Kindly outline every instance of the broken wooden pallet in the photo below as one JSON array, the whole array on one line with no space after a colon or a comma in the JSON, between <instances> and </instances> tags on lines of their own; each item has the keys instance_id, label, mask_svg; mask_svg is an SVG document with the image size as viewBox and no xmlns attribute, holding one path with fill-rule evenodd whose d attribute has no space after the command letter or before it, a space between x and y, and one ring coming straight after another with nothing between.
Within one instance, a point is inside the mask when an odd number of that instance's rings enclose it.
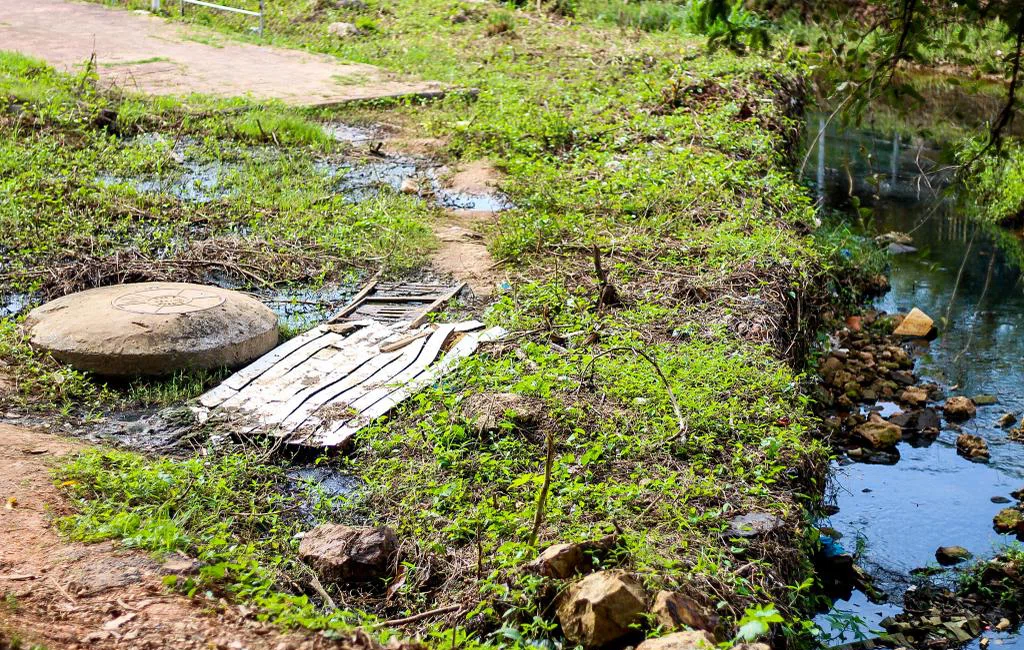
<instances>
[{"instance_id":1,"label":"broken wooden pallet","mask_svg":"<svg viewBox=\"0 0 1024 650\"><path fill-rule=\"evenodd\" d=\"M389 283L373 280L356 294L350 302L330 320L331 324L369 319L386 323L408 322L411 328L419 327L426 321L429 314L455 296L465 287L465 282L457 285L411 282Z\"/></svg>"},{"instance_id":2,"label":"broken wooden pallet","mask_svg":"<svg viewBox=\"0 0 1024 650\"><path fill-rule=\"evenodd\" d=\"M500 328L486 329L477 321L423 327L406 331L404 322L392 326L371 319L323 325L293 339L243 369L199 399L211 417L226 420L237 433L262 434L281 439L286 444L314 447L345 447L357 431L387 413L417 391L433 383L453 367L458 360L473 353L482 343L496 339L505 332Z\"/></svg>"}]
</instances>

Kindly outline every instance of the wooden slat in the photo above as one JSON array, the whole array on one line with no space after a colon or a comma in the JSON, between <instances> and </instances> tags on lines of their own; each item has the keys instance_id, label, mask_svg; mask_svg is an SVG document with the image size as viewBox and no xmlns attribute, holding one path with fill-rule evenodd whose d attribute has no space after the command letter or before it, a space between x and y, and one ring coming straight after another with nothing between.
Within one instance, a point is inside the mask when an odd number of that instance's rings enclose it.
<instances>
[{"instance_id":1,"label":"wooden slat","mask_svg":"<svg viewBox=\"0 0 1024 650\"><path fill-rule=\"evenodd\" d=\"M425 323L430 313L445 303L456 295L466 286L465 281L447 293L440 296L432 303L426 307L424 311L415 319L410 324L410 328L415 328Z\"/></svg>"},{"instance_id":2,"label":"wooden slat","mask_svg":"<svg viewBox=\"0 0 1024 650\"><path fill-rule=\"evenodd\" d=\"M205 394L200 399L200 403L209 408L216 407L239 391L279 361L308 343L328 334L328 330L322 327L318 327L288 341L234 374L228 378L218 386Z\"/></svg>"},{"instance_id":3,"label":"wooden slat","mask_svg":"<svg viewBox=\"0 0 1024 650\"><path fill-rule=\"evenodd\" d=\"M267 415L272 412L272 403L286 401L305 386L308 381L320 383L320 375L330 370L342 370L349 366L361 356L371 356L379 343L390 335L393 331L379 323L373 323L337 342L332 342L320 349L314 351L299 363L294 363L296 355L291 355L278 363L236 396L223 404L223 408L235 408ZM329 349L334 352L329 360L318 360L316 356L324 354Z\"/></svg>"},{"instance_id":4,"label":"wooden slat","mask_svg":"<svg viewBox=\"0 0 1024 650\"><path fill-rule=\"evenodd\" d=\"M398 351L378 357L384 362L371 364L358 375L354 373L311 397L296 413L283 422L280 428L282 435L294 434L301 437L300 430L306 431L306 436L316 431L322 423L319 411L329 407L349 408L351 403L364 396L371 387L386 383L392 383L411 366L416 362L428 341L419 340Z\"/></svg>"},{"instance_id":5,"label":"wooden slat","mask_svg":"<svg viewBox=\"0 0 1024 650\"><path fill-rule=\"evenodd\" d=\"M355 411L358 415L333 422L328 422L324 425L326 430L338 428L353 420L365 421L363 412L398 390L404 385L426 370L429 365L435 361L440 353L445 342L454 330L454 323L440 326L423 345L422 350L412 363L400 373L392 378L386 383L371 384L367 382L364 386L370 389L356 399L347 401L347 406Z\"/></svg>"},{"instance_id":6,"label":"wooden slat","mask_svg":"<svg viewBox=\"0 0 1024 650\"><path fill-rule=\"evenodd\" d=\"M403 401L439 378L451 369L459 359L469 356L482 344L498 339L505 334L505 329L496 326L483 332L467 334L448 351L442 359L393 392L386 399L380 400L372 406L361 412L358 421L351 420L337 425L330 430L322 433L311 441L314 446L334 447L346 445L350 438L365 426L394 409Z\"/></svg>"},{"instance_id":7,"label":"wooden slat","mask_svg":"<svg viewBox=\"0 0 1024 650\"><path fill-rule=\"evenodd\" d=\"M323 336L315 339L300 347L273 365L253 380L242 390L223 402L219 407L225 409L236 409L271 390L277 381L293 369L308 361L311 357L325 347L346 340L340 335L329 332ZM366 336L365 329L356 332L356 336Z\"/></svg>"}]
</instances>

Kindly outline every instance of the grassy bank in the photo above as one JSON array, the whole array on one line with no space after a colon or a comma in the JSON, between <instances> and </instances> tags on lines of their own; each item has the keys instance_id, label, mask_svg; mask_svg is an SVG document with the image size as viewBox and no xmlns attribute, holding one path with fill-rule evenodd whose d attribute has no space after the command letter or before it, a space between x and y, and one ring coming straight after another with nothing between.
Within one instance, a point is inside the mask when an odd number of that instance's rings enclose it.
<instances>
[{"instance_id":1,"label":"grassy bank","mask_svg":"<svg viewBox=\"0 0 1024 650\"><path fill-rule=\"evenodd\" d=\"M615 531L619 542L603 564L638 574L648 590L679 590L724 620L726 641L745 623L778 609L787 620L779 633L799 634L811 579L807 554L818 538L806 515L819 501L827 458L801 388L800 360L814 339L819 306L852 296L846 280L853 241L841 232L814 235L814 209L791 170L804 73L799 62L704 51L703 42L675 34L624 31L599 17L574 19L500 6L411 0L350 10L296 2L274 3L269 25L274 41L326 51L481 90L432 104L346 108L298 117L276 106L112 96L8 54L0 59L6 148L0 150L0 243L11 260L3 272L39 296L137 276L85 274L86 281L50 285L47 269L109 263L113 257L146 250L135 269L151 269L210 242L241 241L228 259L267 282L318 284L350 271L409 267L421 260L436 211L413 199L385 192L374 202L353 204L330 192L317 163L341 153L309 120L383 121L444 143L439 155L455 162L487 157L507 174L503 186L515 205L488 236L495 257L506 261L512 282L483 315L512 333L384 421L360 433L353 457L322 461L359 475L366 484L355 496L313 509L310 521L287 515L292 502L278 500L281 468L237 453L182 461L94 450L60 476L81 512L65 528L81 539L119 538L154 551L181 550L211 567L181 587L199 597L226 595L255 604L262 615L286 625L334 630L460 603L462 609L406 627L441 643L558 647L562 640L550 601L566 585L523 572L521 566L551 543L592 540ZM326 586L342 610L330 612L294 558L294 533L320 520L391 525L403 540L401 576L363 590ZM238 162L213 200L204 203L97 177L180 174L174 147L188 136L187 160ZM8 318L0 351L10 373L38 379L21 394L41 408L76 407L104 388L76 374L77 394L43 393L60 367L30 355ZM541 415L526 426L509 414L496 434L478 434L465 407L468 395L513 392L538 403ZM752 512L774 514L781 524L769 534L747 539L728 532L730 518ZM326 36L328 22L363 17L364 35L340 42ZM613 300L594 272L595 247L618 297ZM117 110L118 135L97 119L102 108ZM235 282L248 289L260 283L235 269ZM126 133L157 133L163 138L124 139Z\"/></svg>"}]
</instances>

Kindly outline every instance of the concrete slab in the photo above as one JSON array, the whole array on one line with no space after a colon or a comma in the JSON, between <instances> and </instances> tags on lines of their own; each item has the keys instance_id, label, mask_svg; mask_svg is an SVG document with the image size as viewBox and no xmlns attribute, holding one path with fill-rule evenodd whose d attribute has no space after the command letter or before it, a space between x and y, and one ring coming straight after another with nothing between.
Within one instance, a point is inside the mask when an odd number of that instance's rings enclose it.
<instances>
[{"instance_id":1,"label":"concrete slab","mask_svg":"<svg viewBox=\"0 0 1024 650\"><path fill-rule=\"evenodd\" d=\"M0 49L17 51L46 61L61 71L76 71L95 53L102 84L155 95L183 95L198 93L223 97L250 96L256 99L278 99L293 105L325 105L394 96L439 94L443 87L435 82L401 80L398 75L370 65L341 62L329 56L233 41L225 35L208 29L180 24L143 12L135 12L88 3L59 0L0 0Z\"/></svg>"}]
</instances>

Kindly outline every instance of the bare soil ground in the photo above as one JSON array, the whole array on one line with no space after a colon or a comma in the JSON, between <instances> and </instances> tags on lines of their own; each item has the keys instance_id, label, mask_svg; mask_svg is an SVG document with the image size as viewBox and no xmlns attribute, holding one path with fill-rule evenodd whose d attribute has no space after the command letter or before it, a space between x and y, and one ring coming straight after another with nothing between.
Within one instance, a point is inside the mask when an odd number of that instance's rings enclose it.
<instances>
[{"instance_id":1,"label":"bare soil ground","mask_svg":"<svg viewBox=\"0 0 1024 650\"><path fill-rule=\"evenodd\" d=\"M102 84L157 95L183 95L198 93L221 97L249 96L259 99L279 99L294 105L326 105L348 101L427 93L441 90L438 83L406 80L372 65L343 63L327 56L237 42L211 30L171 23L156 16L97 5L59 0L0 0L0 49L15 50L44 60L60 70L74 72L94 55Z\"/></svg>"},{"instance_id":2,"label":"bare soil ground","mask_svg":"<svg viewBox=\"0 0 1024 650\"><path fill-rule=\"evenodd\" d=\"M61 540L51 521L68 509L49 473L56 460L81 448L83 444L42 432L0 424L0 539L0 650L9 646L40 644L52 650L59 648L137 648L289 650L335 647L371 650L378 645L363 636L344 643L329 642L318 636L285 635L271 626L248 619L246 610L224 603L196 602L170 592L161 584L164 574L181 570L189 562L169 562L162 565L146 554L124 549L111 542L88 545Z\"/></svg>"},{"instance_id":3,"label":"bare soil ground","mask_svg":"<svg viewBox=\"0 0 1024 650\"><path fill-rule=\"evenodd\" d=\"M447 210L445 219L431 225L440 244L431 257L431 263L436 269L453 276L456 280L468 282L474 293L480 297L487 297L493 294L497 285L504 276L500 262L496 262L491 255L483 232L487 227L495 225L497 217L493 211ZM456 192L480 196L494 194L501 175L487 160L479 160L464 165L456 171L447 184L448 188Z\"/></svg>"}]
</instances>

